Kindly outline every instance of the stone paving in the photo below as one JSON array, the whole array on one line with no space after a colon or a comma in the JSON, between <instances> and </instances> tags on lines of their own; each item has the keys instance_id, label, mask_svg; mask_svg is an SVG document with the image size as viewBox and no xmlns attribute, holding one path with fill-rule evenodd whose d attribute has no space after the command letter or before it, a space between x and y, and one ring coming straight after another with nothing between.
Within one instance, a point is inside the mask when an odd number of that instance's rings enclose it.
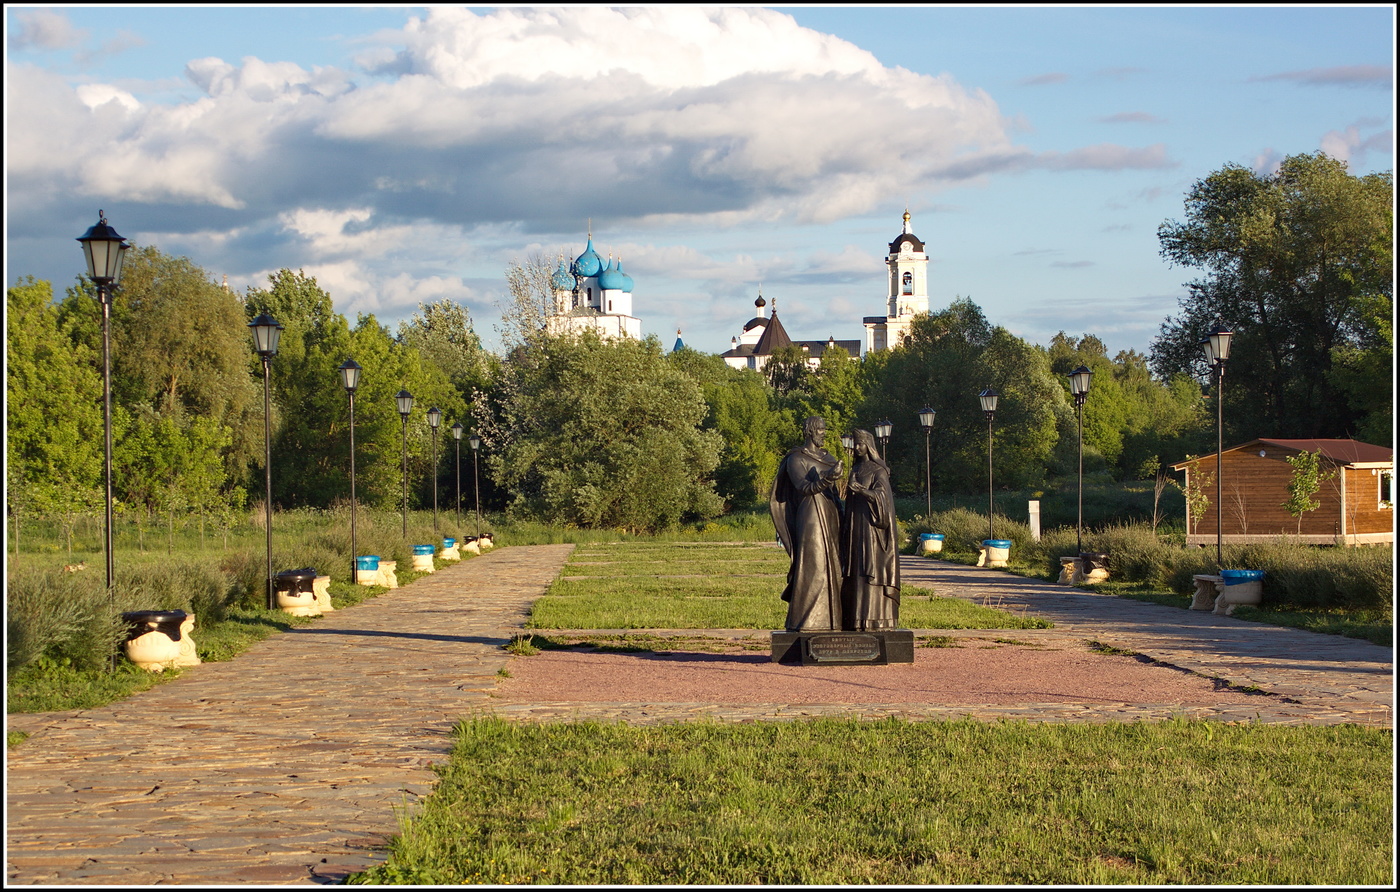
<instances>
[{"instance_id":1,"label":"stone paving","mask_svg":"<svg viewBox=\"0 0 1400 892\"><path fill-rule=\"evenodd\" d=\"M73 713L7 717L7 728L28 731L32 738L7 753L7 885L331 884L384 859L383 842L398 829L397 816L433 789L432 763L445 761L456 720L489 712L529 722L592 718L655 722L707 717L726 722L833 714L1052 721L1101 721L1187 717L1226 721L1393 725L1393 650L1361 641L1286 629L1123 599L919 557L904 558L904 582L992 607L1051 619L1054 630L1015 630L1017 640L1061 643L1094 641L1234 684L1279 694L1247 709L1200 709L1147 705L1024 704L1012 707L749 704L499 704L490 699L499 672L513 658L501 648L524 622L530 604L559 573L573 546L505 547L265 641L232 661L186 669L180 678L106 707ZM767 632L735 630L707 635L766 640ZM986 635L982 631L923 634Z\"/></svg>"}]
</instances>

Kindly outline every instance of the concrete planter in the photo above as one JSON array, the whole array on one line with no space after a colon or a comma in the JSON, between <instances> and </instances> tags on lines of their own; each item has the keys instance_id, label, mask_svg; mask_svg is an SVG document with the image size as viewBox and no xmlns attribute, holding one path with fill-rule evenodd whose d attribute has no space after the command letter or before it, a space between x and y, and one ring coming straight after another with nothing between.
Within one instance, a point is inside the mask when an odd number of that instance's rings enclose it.
<instances>
[{"instance_id":1,"label":"concrete planter","mask_svg":"<svg viewBox=\"0 0 1400 892\"><path fill-rule=\"evenodd\" d=\"M919 535L921 553L926 555L938 553L942 551L945 538L944 534L925 533Z\"/></svg>"},{"instance_id":2,"label":"concrete planter","mask_svg":"<svg viewBox=\"0 0 1400 892\"><path fill-rule=\"evenodd\" d=\"M443 541L441 549L438 555L440 559L448 561L457 561L461 560L457 540L452 537L445 537Z\"/></svg>"},{"instance_id":3,"label":"concrete planter","mask_svg":"<svg viewBox=\"0 0 1400 892\"><path fill-rule=\"evenodd\" d=\"M459 546L460 550L474 554L481 554L481 548L477 537L466 537L461 545Z\"/></svg>"},{"instance_id":4,"label":"concrete planter","mask_svg":"<svg viewBox=\"0 0 1400 892\"><path fill-rule=\"evenodd\" d=\"M1009 558L1009 552L1012 544L1011 540L1003 540L989 539L982 542L977 566L985 566L993 568L1005 567Z\"/></svg>"},{"instance_id":5,"label":"concrete planter","mask_svg":"<svg viewBox=\"0 0 1400 892\"><path fill-rule=\"evenodd\" d=\"M380 559L378 555L362 555L356 557L356 582L361 585L370 586L380 585Z\"/></svg>"},{"instance_id":6,"label":"concrete planter","mask_svg":"<svg viewBox=\"0 0 1400 892\"><path fill-rule=\"evenodd\" d=\"M435 571L434 557L435 547L430 544L426 545L412 545L413 552L412 561L412 571L430 573Z\"/></svg>"},{"instance_id":7,"label":"concrete planter","mask_svg":"<svg viewBox=\"0 0 1400 892\"><path fill-rule=\"evenodd\" d=\"M128 658L142 669L158 672L169 667L187 667L201 664L192 635L196 617L179 610L171 611L137 611L124 613L123 618L128 624L128 639L123 646Z\"/></svg>"}]
</instances>

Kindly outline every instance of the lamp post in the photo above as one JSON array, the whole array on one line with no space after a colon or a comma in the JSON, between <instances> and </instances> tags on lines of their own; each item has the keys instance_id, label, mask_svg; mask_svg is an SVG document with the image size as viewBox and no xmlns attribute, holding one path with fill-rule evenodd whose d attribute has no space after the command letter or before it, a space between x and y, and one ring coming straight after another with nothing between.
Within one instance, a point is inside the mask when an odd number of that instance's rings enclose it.
<instances>
[{"instance_id":1,"label":"lamp post","mask_svg":"<svg viewBox=\"0 0 1400 892\"><path fill-rule=\"evenodd\" d=\"M119 285L124 257L129 245L107 222L103 211L99 210L99 221L78 238L84 251L88 275L96 287L101 310L102 337L105 510L104 547L106 570L106 586L111 599L114 576L113 547L112 442L111 406L110 324L112 291Z\"/></svg>"},{"instance_id":2,"label":"lamp post","mask_svg":"<svg viewBox=\"0 0 1400 892\"><path fill-rule=\"evenodd\" d=\"M882 456L881 457L887 461L888 458L887 451L888 442L890 438L892 430L892 423L887 419L876 422L875 427L875 434L880 443Z\"/></svg>"},{"instance_id":3,"label":"lamp post","mask_svg":"<svg viewBox=\"0 0 1400 892\"><path fill-rule=\"evenodd\" d=\"M848 454L853 451L855 443L854 437L852 433L844 433L840 439L843 447Z\"/></svg>"},{"instance_id":4,"label":"lamp post","mask_svg":"<svg viewBox=\"0 0 1400 892\"><path fill-rule=\"evenodd\" d=\"M931 449L930 444L931 432L936 416L935 410L926 406L917 413L921 427L925 435L926 447L926 520L931 517Z\"/></svg>"},{"instance_id":5,"label":"lamp post","mask_svg":"<svg viewBox=\"0 0 1400 892\"><path fill-rule=\"evenodd\" d=\"M1223 515L1222 504L1223 496L1222 473L1223 431L1223 385L1225 364L1229 356L1232 332L1217 324L1213 330L1200 342L1207 361L1216 377L1217 417L1217 467L1216 480L1217 536L1217 570L1223 568Z\"/></svg>"},{"instance_id":6,"label":"lamp post","mask_svg":"<svg viewBox=\"0 0 1400 892\"><path fill-rule=\"evenodd\" d=\"M463 425L459 422L455 422L451 429L456 445L456 522L459 528L461 523L460 512L460 502L461 498L460 487L460 447L464 429Z\"/></svg>"},{"instance_id":7,"label":"lamp post","mask_svg":"<svg viewBox=\"0 0 1400 892\"><path fill-rule=\"evenodd\" d=\"M433 511L434 533L438 533L438 503L437 499L438 491L436 452L436 446L437 434L442 414L438 408L433 407L428 410L427 417L431 429L432 449L432 468L431 477L433 493Z\"/></svg>"},{"instance_id":8,"label":"lamp post","mask_svg":"<svg viewBox=\"0 0 1400 892\"><path fill-rule=\"evenodd\" d=\"M989 505L988 519L989 523L989 540L994 539L993 520L994 513L993 502L993 476L992 472L993 428L994 415L998 405L999 393L993 388L989 387L979 394L979 399L988 424L988 471Z\"/></svg>"},{"instance_id":9,"label":"lamp post","mask_svg":"<svg viewBox=\"0 0 1400 892\"><path fill-rule=\"evenodd\" d=\"M270 438L270 360L277 352L283 326L268 314L264 312L248 323L253 332L256 352L262 357L264 376L265 452L265 508L267 583L267 609L276 609L272 568L272 492L270 463L271 459Z\"/></svg>"},{"instance_id":10,"label":"lamp post","mask_svg":"<svg viewBox=\"0 0 1400 892\"><path fill-rule=\"evenodd\" d=\"M339 367L342 383L348 394L349 404L350 470L351 500L351 533L352 583L358 583L358 563L356 537L356 481L354 429L354 397L362 369L353 359L348 359Z\"/></svg>"},{"instance_id":11,"label":"lamp post","mask_svg":"<svg viewBox=\"0 0 1400 892\"><path fill-rule=\"evenodd\" d=\"M402 514L403 536L407 540L407 512L408 506L407 483L407 466L406 435L407 421L413 405L413 396L405 390L400 390L395 398L398 410L401 416L403 432L402 443L402 481L403 491Z\"/></svg>"},{"instance_id":12,"label":"lamp post","mask_svg":"<svg viewBox=\"0 0 1400 892\"><path fill-rule=\"evenodd\" d=\"M1069 383L1076 410L1078 423L1078 510L1077 533L1077 554L1082 554L1083 480L1083 406L1091 386L1092 371L1082 365L1069 374Z\"/></svg>"},{"instance_id":13,"label":"lamp post","mask_svg":"<svg viewBox=\"0 0 1400 892\"><path fill-rule=\"evenodd\" d=\"M480 539L481 531L481 520L479 486L478 459L478 452L481 442L480 437L473 433L468 440L473 453L474 471L475 503L476 511L476 530L477 538Z\"/></svg>"}]
</instances>

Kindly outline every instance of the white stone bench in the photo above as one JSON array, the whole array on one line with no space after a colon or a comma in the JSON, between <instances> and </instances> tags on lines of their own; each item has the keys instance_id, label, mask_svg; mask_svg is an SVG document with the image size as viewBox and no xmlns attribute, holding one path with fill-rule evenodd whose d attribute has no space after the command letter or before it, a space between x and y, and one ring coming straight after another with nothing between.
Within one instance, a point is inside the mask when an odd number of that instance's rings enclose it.
<instances>
[{"instance_id":1,"label":"white stone bench","mask_svg":"<svg viewBox=\"0 0 1400 892\"><path fill-rule=\"evenodd\" d=\"M1262 580L1252 580L1227 586L1221 576L1206 574L1193 576L1196 589L1190 610L1210 610L1216 615L1230 616L1236 607L1241 605L1256 606L1262 602Z\"/></svg>"}]
</instances>

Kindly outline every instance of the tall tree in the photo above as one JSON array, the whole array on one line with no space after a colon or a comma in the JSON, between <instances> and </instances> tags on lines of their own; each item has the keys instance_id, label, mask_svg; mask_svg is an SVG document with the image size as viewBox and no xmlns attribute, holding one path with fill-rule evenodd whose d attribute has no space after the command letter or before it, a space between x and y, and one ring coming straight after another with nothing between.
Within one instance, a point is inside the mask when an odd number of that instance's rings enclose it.
<instances>
[{"instance_id":1,"label":"tall tree","mask_svg":"<svg viewBox=\"0 0 1400 892\"><path fill-rule=\"evenodd\" d=\"M758 371L730 367L721 357L685 348L667 355L668 362L682 370L700 386L708 410L701 427L717 432L724 440L714 477L717 492L729 507L743 507L767 499L777 468L793 429L792 414L779 406L775 395Z\"/></svg>"},{"instance_id":2,"label":"tall tree","mask_svg":"<svg viewBox=\"0 0 1400 892\"><path fill-rule=\"evenodd\" d=\"M103 421L102 416L102 380L98 367L101 358L80 340L76 343L60 326L60 317L52 301L52 286L28 276L7 290L6 321L6 418L7 502L12 515L48 516L59 520L70 534L77 519L102 504Z\"/></svg>"},{"instance_id":3,"label":"tall tree","mask_svg":"<svg viewBox=\"0 0 1400 892\"><path fill-rule=\"evenodd\" d=\"M249 336L239 297L213 281L211 275L188 258L168 256L152 245L129 250L120 286L113 294L111 327L112 343L113 399L137 416L146 408L186 425L195 417L212 418L231 432L225 454L230 480L240 480L261 453L262 434L259 392L248 372ZM100 356L100 311L93 286L84 280L69 291L59 312Z\"/></svg>"},{"instance_id":4,"label":"tall tree","mask_svg":"<svg viewBox=\"0 0 1400 892\"><path fill-rule=\"evenodd\" d=\"M469 312L465 306L450 299L445 298L432 303L421 303L409 321L399 324L398 341L406 348L418 351L425 362L441 370L466 402L471 402L475 391L485 388L490 378L493 357L483 350L480 339L473 328Z\"/></svg>"},{"instance_id":5,"label":"tall tree","mask_svg":"<svg viewBox=\"0 0 1400 892\"><path fill-rule=\"evenodd\" d=\"M1218 320L1236 333L1228 365L1225 418L1233 439L1257 436L1337 437L1380 426L1367 424L1370 416L1387 414L1393 401L1393 381L1386 375L1387 390L1365 386L1354 370L1390 368L1391 341L1383 321L1393 316L1393 193L1391 172L1354 177L1344 162L1318 153L1288 157L1274 174L1265 176L1232 164L1195 183L1186 198L1186 220L1166 222L1158 229L1162 255L1170 262L1203 271L1204 276L1190 282L1178 316L1167 319L1152 347L1152 368L1164 381L1181 372L1203 374L1198 342Z\"/></svg>"},{"instance_id":6,"label":"tall tree","mask_svg":"<svg viewBox=\"0 0 1400 892\"><path fill-rule=\"evenodd\" d=\"M564 525L650 531L670 528L684 520L711 517L721 509L711 476L719 462L721 436L701 428L707 409L698 384L683 371L666 362L658 340L602 339L592 332L533 337L529 346L517 346L505 359L490 418L480 417L490 449L486 460L496 481L511 491L511 510L518 515Z\"/></svg>"}]
</instances>

